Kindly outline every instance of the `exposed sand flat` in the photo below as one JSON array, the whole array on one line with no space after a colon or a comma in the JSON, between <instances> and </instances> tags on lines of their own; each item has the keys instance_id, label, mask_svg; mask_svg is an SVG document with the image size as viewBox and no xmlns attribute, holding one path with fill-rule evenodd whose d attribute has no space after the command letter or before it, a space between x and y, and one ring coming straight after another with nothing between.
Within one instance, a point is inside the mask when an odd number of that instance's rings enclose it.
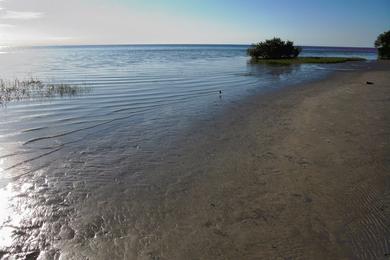
<instances>
[{"instance_id":1,"label":"exposed sand flat","mask_svg":"<svg viewBox=\"0 0 390 260\"><path fill-rule=\"evenodd\" d=\"M93 207L97 217L79 212L85 219L79 220L79 225L85 223L85 229L106 231L107 235L101 237L97 236L88 243L65 244L61 247L63 259L82 259L87 255L94 259L271 259L385 259L390 252L390 104L390 63L383 62L371 66L369 70L338 73L324 80L250 98L234 104L223 115L197 124L175 145L178 149L171 149L162 155L149 172L123 181L123 188L115 186L90 197L86 202L86 209ZM101 203L108 192L115 200L115 210ZM367 85L365 81L373 81L374 85ZM84 230L81 225L77 230Z\"/></svg>"},{"instance_id":2,"label":"exposed sand flat","mask_svg":"<svg viewBox=\"0 0 390 260\"><path fill-rule=\"evenodd\" d=\"M162 211L163 225L159 228L158 237L150 248L148 255L168 259L383 259L390 251L390 104L390 63L379 63L369 71L347 72L339 73L325 80L254 98L245 104L239 104L223 118L215 119L214 125L203 128L190 140L182 157L183 165L176 173L182 176L177 183L170 185L166 192ZM373 81L375 85L367 85L365 81Z\"/></svg>"}]
</instances>

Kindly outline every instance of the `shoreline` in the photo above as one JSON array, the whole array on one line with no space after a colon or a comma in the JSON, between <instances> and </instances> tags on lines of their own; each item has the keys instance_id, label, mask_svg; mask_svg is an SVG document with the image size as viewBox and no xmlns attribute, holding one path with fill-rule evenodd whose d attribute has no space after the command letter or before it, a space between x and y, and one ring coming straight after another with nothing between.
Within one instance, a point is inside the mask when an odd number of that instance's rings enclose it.
<instances>
[{"instance_id":1,"label":"shoreline","mask_svg":"<svg viewBox=\"0 0 390 260\"><path fill-rule=\"evenodd\" d=\"M388 241L390 234L388 227L390 216L390 181L388 157L390 153L388 132L390 128L388 102L390 94L389 62L370 63L368 69L349 72L337 72L322 80L308 83L249 98L245 102L229 107L223 116L203 125L195 126L196 133L187 136L181 145L185 148L180 151L181 166L173 170L168 165L159 167L158 172L166 172L156 179L162 189L166 189L164 195L163 220L158 237L153 244L153 255L168 259L259 259L296 258L301 259L382 258L389 253ZM366 85L366 81L373 81L375 85Z\"/></svg>"},{"instance_id":2,"label":"shoreline","mask_svg":"<svg viewBox=\"0 0 390 260\"><path fill-rule=\"evenodd\" d=\"M66 212L53 208L53 214L64 214L60 231L56 222L50 223L51 218L41 220L49 222L38 236L44 241L49 241L44 232L60 232L43 254L61 255L63 259L82 259L86 257L94 259L273 259L381 259L389 252L390 186L389 139L390 125L387 117L390 113L388 103L390 99L390 62L367 63L366 70L360 68L355 71L337 71L321 79L255 94L228 104L220 113L211 113L209 117L195 122L172 142L168 140L147 165L137 169L136 165L121 173L112 182L97 186L93 191L70 203ZM70 194L89 190L72 188ZM21 244L31 237L22 235L19 239ZM366 85L366 81L372 81L375 85Z\"/></svg>"},{"instance_id":3,"label":"shoreline","mask_svg":"<svg viewBox=\"0 0 390 260\"><path fill-rule=\"evenodd\" d=\"M356 58L350 57L352 58L340 57L329 57L307 56L307 57L285 58L276 59L272 59L252 58L250 62L254 64L259 64L280 65L285 65L285 66L297 64L333 64L351 62L358 62L367 61L366 59L362 58Z\"/></svg>"}]
</instances>

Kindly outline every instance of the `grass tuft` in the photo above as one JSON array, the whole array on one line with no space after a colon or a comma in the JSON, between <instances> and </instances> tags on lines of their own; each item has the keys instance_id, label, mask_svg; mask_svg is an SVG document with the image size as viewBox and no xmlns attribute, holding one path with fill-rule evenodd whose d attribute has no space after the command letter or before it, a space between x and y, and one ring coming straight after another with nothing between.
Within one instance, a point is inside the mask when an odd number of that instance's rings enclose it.
<instances>
[{"instance_id":1,"label":"grass tuft","mask_svg":"<svg viewBox=\"0 0 390 260\"><path fill-rule=\"evenodd\" d=\"M37 79L31 78L32 79L22 80L17 79L13 80L6 80L0 79L0 105L4 105L9 102L14 101L18 101L28 99L46 98L72 96L78 95L90 91L90 87L66 84L61 84L45 83Z\"/></svg>"}]
</instances>

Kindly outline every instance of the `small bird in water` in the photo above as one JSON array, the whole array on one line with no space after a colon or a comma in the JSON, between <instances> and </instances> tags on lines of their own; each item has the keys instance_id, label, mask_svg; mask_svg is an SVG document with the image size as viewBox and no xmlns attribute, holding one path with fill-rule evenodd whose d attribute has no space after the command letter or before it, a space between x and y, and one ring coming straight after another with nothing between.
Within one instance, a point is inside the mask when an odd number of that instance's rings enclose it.
<instances>
[{"instance_id":1,"label":"small bird in water","mask_svg":"<svg viewBox=\"0 0 390 260\"><path fill-rule=\"evenodd\" d=\"M219 99L222 100L222 90L219 90Z\"/></svg>"},{"instance_id":2,"label":"small bird in water","mask_svg":"<svg viewBox=\"0 0 390 260\"><path fill-rule=\"evenodd\" d=\"M373 85L375 83L368 81L365 83L368 85Z\"/></svg>"}]
</instances>

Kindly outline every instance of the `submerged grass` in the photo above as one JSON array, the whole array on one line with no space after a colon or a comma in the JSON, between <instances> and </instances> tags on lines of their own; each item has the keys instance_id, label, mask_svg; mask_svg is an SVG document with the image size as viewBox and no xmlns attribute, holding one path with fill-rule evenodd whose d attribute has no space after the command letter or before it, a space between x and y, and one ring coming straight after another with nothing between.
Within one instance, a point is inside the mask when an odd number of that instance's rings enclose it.
<instances>
[{"instance_id":1,"label":"submerged grass","mask_svg":"<svg viewBox=\"0 0 390 260\"><path fill-rule=\"evenodd\" d=\"M352 57L297 57L299 58L283 59L253 59L252 58L251 63L258 64L265 64L282 65L303 64L324 64L341 63L353 61L365 61L365 59L364 58Z\"/></svg>"},{"instance_id":2,"label":"submerged grass","mask_svg":"<svg viewBox=\"0 0 390 260\"><path fill-rule=\"evenodd\" d=\"M56 97L74 96L91 91L87 86L82 86L67 84L63 84L45 83L37 79L32 78L27 80L21 80L17 79L13 80L6 80L0 79L0 105L3 105L9 102L14 101L29 99L49 98Z\"/></svg>"}]
</instances>

